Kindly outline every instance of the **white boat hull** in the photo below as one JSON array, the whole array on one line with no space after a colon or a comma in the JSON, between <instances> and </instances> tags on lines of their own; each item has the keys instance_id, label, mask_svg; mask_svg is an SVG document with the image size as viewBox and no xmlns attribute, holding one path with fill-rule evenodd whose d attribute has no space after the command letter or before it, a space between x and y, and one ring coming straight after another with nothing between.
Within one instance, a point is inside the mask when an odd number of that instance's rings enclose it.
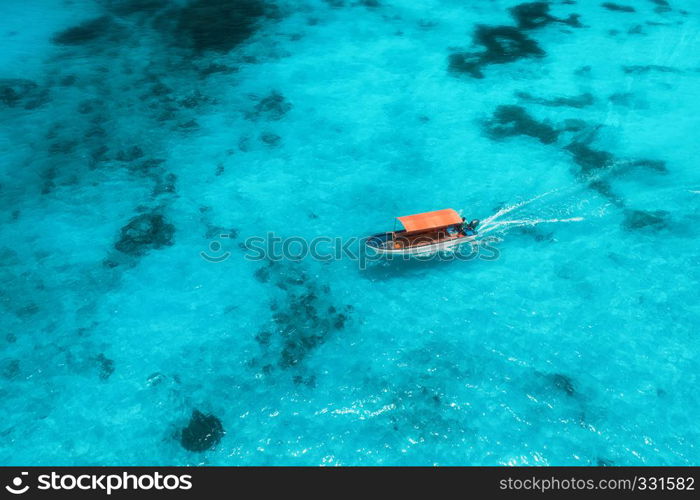
<instances>
[{"instance_id":1,"label":"white boat hull","mask_svg":"<svg viewBox=\"0 0 700 500\"><path fill-rule=\"evenodd\" d=\"M394 248L367 246L377 253L383 255L410 256L427 255L450 250L455 248L461 245L475 240L477 236L465 236L465 237L446 240L435 243L416 246L405 248Z\"/></svg>"}]
</instances>

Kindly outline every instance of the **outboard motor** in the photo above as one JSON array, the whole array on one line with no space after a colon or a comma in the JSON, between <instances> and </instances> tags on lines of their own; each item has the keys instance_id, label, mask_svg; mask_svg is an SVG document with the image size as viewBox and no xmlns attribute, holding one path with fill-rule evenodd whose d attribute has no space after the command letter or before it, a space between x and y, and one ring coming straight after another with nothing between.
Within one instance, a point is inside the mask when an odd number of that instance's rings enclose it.
<instances>
[{"instance_id":1,"label":"outboard motor","mask_svg":"<svg viewBox=\"0 0 700 500\"><path fill-rule=\"evenodd\" d=\"M473 236L477 234L476 228L480 222L478 219L475 219L468 223L464 222L464 233L468 236Z\"/></svg>"}]
</instances>

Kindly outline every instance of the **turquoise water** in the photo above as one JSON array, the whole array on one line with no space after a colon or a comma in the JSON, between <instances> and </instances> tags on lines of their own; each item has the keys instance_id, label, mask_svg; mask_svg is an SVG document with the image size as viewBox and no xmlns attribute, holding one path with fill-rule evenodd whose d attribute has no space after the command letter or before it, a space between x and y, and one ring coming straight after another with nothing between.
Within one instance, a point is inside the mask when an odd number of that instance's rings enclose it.
<instances>
[{"instance_id":1,"label":"turquoise water","mask_svg":"<svg viewBox=\"0 0 700 500\"><path fill-rule=\"evenodd\" d=\"M544 2L510 10L519 2L436 0L323 1L118 0L2 1L0 107L1 201L0 464L419 465L686 465L700 462L698 414L699 224L700 9L692 0ZM540 195L496 219L491 226L498 258L463 261L370 263L364 270L353 259L264 263L245 260L244 241L257 235L355 237L392 229L394 216L451 207L481 220ZM229 257L217 264L203 259L199 253Z\"/></svg>"}]
</instances>

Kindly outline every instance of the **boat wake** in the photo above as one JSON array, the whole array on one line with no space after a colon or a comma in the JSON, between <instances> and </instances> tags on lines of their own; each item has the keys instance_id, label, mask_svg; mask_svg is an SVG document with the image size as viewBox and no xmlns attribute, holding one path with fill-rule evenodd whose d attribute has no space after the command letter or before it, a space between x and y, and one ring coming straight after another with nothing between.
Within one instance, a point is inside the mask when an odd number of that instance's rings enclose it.
<instances>
[{"instance_id":1,"label":"boat wake","mask_svg":"<svg viewBox=\"0 0 700 500\"><path fill-rule=\"evenodd\" d=\"M553 190L515 204L504 207L482 221L479 228L479 237L482 238L489 233L504 235L508 230L519 227L530 226L546 223L556 223L579 222L585 219L580 216L562 218L554 217L522 216L516 219L508 219L502 220L502 217L508 214L517 213L526 206L557 192L559 190Z\"/></svg>"}]
</instances>

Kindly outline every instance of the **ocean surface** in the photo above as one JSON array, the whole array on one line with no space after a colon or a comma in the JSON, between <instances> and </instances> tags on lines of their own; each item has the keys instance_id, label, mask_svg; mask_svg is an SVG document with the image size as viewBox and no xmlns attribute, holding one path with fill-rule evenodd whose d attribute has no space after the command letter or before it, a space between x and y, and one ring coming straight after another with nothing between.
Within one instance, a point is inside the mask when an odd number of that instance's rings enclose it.
<instances>
[{"instance_id":1,"label":"ocean surface","mask_svg":"<svg viewBox=\"0 0 700 500\"><path fill-rule=\"evenodd\" d=\"M0 4L0 308L0 465L697 465L700 461L700 244L700 5L692 0L551 1L547 2L428 0L3 0ZM394 217L450 207L484 221L477 258L363 262L346 255L331 259L250 259L249 238L355 238L393 229Z\"/></svg>"}]
</instances>

